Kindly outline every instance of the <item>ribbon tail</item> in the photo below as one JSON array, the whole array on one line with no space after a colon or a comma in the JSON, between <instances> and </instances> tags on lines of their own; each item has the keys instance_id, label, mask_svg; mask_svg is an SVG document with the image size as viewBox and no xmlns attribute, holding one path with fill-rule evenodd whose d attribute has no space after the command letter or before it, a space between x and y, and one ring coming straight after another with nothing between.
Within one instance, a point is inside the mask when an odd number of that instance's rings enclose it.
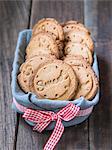
<instances>
[{"instance_id":1,"label":"ribbon tail","mask_svg":"<svg viewBox=\"0 0 112 150\"><path fill-rule=\"evenodd\" d=\"M60 139L64 131L64 127L62 123L60 118L58 118L56 124L56 125L53 132L52 133L49 139L45 145L44 148L44 150L53 150L56 145Z\"/></svg>"}]
</instances>

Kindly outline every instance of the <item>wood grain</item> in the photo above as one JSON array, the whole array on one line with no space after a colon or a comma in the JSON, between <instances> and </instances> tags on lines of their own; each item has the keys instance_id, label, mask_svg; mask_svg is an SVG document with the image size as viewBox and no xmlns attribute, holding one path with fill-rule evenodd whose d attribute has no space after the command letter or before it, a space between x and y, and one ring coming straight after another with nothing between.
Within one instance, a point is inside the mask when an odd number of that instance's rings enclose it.
<instances>
[{"instance_id":1,"label":"wood grain","mask_svg":"<svg viewBox=\"0 0 112 150\"><path fill-rule=\"evenodd\" d=\"M65 131L58 145L57 144L57 149L55 150L87 150L88 148L88 120L86 120L86 121L81 124L80 124L76 126L70 127L65 129Z\"/></svg>"},{"instance_id":2,"label":"wood grain","mask_svg":"<svg viewBox=\"0 0 112 150\"><path fill-rule=\"evenodd\" d=\"M21 30L25 28L27 28L29 16L30 2L21 1L20 3L19 1L13 2L15 1L8 2L4 1L0 1L0 150L13 150L15 144L16 126L17 121L16 114L11 108L12 98L10 83L11 81L11 77L12 65L16 44L18 33Z\"/></svg>"},{"instance_id":3,"label":"wood grain","mask_svg":"<svg viewBox=\"0 0 112 150\"><path fill-rule=\"evenodd\" d=\"M60 21L61 22L68 20L74 19L83 22L83 16L84 12L83 5L83 1L51 1L45 0L43 1L33 1L32 4L31 18L30 27L31 27L40 19L44 17L53 17ZM88 123L87 121L81 124L81 125L68 128L66 128L64 133L59 143L56 148L56 150L75 150L73 149L79 150L83 149L84 150L88 149ZM17 145L17 150L23 150L21 149L28 150L36 150L34 149L42 150L43 147L52 132L48 131L41 134L37 133L32 131L32 128L27 125L23 120L24 119L20 119L18 132Z\"/></svg>"},{"instance_id":4,"label":"wood grain","mask_svg":"<svg viewBox=\"0 0 112 150\"><path fill-rule=\"evenodd\" d=\"M89 121L89 146L91 150L111 150L112 148L112 1L96 1L91 3L89 0L86 0L85 7L86 8L85 15L85 24L92 29L94 36L95 34L96 44L95 49L98 56L99 65L100 73L100 91L101 89L100 98L100 102L96 108L95 108L94 112L90 118Z\"/></svg>"},{"instance_id":5,"label":"wood grain","mask_svg":"<svg viewBox=\"0 0 112 150\"><path fill-rule=\"evenodd\" d=\"M77 20L83 22L84 11L83 6L83 1L79 1L75 0L76 1L71 0L67 1L69 0L60 0L62 1L58 0L57 1L55 0L42 0L42 1L40 0L36 1L34 0L32 4L33 4L32 7L31 19L30 26L32 27L38 20L43 18L46 17L52 17L56 19L61 22L63 22L69 20Z\"/></svg>"}]
</instances>

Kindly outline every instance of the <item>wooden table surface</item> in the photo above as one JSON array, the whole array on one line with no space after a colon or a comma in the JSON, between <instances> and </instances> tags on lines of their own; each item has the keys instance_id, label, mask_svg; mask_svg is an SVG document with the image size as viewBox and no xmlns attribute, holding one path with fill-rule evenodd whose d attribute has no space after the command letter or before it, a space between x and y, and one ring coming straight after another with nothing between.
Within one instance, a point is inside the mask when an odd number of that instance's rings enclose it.
<instances>
[{"instance_id":1,"label":"wooden table surface","mask_svg":"<svg viewBox=\"0 0 112 150\"><path fill-rule=\"evenodd\" d=\"M33 132L31 127L25 123L25 121L16 113L11 109L12 97L10 84L11 82L11 77L12 65L18 34L21 30L25 29L30 28L40 19L44 17L53 17L57 19L62 22L68 20L74 19L85 23L85 24L91 31L93 35L95 42L95 50L97 54L98 58L100 73L100 85L101 89L100 100L99 104L96 106L92 114L87 121L77 126L66 128L64 133L61 139L56 148L56 150L112 150L112 1L110 0L59 0L36 0L16 1L0 1L0 150L41 150L51 133L52 132L43 132L42 134L35 132Z\"/></svg>"}]
</instances>

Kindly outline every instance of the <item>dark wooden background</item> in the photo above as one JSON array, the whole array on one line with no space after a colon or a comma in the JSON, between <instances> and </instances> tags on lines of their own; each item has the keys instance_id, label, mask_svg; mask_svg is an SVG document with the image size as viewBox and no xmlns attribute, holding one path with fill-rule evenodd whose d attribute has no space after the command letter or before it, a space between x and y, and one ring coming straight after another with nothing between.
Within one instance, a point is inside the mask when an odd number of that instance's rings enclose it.
<instances>
[{"instance_id":1,"label":"dark wooden background","mask_svg":"<svg viewBox=\"0 0 112 150\"><path fill-rule=\"evenodd\" d=\"M11 79L12 64L18 35L19 31L27 28L31 28L38 20L44 17L53 17L57 19L62 22L68 20L74 19L85 23L85 24L91 31L93 35L95 42L95 50L98 56L99 66L100 72L100 76L101 96L99 104L97 105L89 119L80 125L68 128L65 129L65 132L57 146L56 150L112 150L112 1L110 0L59 0L37 0L33 1L29 0L24 1L20 0L16 1L0 1L0 150L42 150L42 146L44 145L49 136L50 136L51 132L45 132L41 134L32 131L31 127L25 123L23 119L11 109L12 96L10 87Z\"/></svg>"}]
</instances>

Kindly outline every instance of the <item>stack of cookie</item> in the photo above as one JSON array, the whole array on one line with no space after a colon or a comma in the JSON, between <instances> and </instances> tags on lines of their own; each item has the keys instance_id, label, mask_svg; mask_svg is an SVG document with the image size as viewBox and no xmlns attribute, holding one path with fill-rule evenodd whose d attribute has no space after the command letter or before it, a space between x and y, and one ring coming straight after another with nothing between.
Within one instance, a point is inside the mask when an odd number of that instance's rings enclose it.
<instances>
[{"instance_id":1,"label":"stack of cookie","mask_svg":"<svg viewBox=\"0 0 112 150\"><path fill-rule=\"evenodd\" d=\"M34 26L31 39L26 49L26 59L24 63L20 67L20 71L18 75L18 82L21 88L25 92L32 92L36 94L40 98L46 98L54 100L69 100L76 99L82 96L88 100L90 100L95 96L98 89L98 80L91 66L93 61L93 56L92 58L93 53L94 45L89 32L87 28L82 24L75 21L69 21L64 24L60 25L55 19L51 18L47 18L41 20Z\"/></svg>"}]
</instances>

